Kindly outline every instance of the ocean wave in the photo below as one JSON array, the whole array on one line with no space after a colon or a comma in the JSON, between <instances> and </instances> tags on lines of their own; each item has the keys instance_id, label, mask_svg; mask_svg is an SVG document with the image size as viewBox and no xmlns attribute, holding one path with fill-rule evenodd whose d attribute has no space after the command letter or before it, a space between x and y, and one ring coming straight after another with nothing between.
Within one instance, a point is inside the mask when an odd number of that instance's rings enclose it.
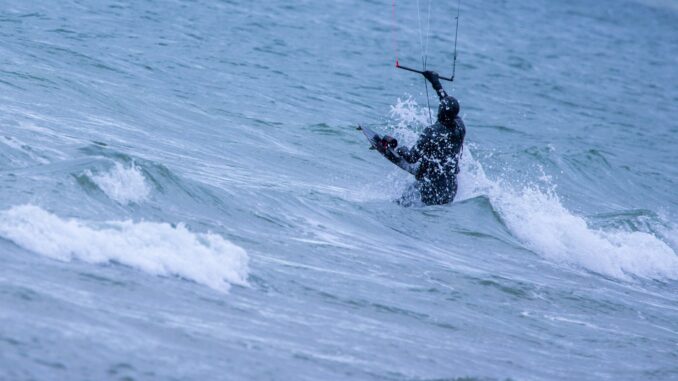
<instances>
[{"instance_id":1,"label":"ocean wave","mask_svg":"<svg viewBox=\"0 0 678 381\"><path fill-rule=\"evenodd\" d=\"M583 267L591 271L621 279L629 279L630 275L647 278L660 279L678 279L678 256L671 246L655 235L645 232L620 229L594 229L585 218L567 209L562 203L554 189L546 184L548 189L534 184L516 186L502 180L492 180L487 177L480 163L473 158L472 154L468 149L462 163L462 174L460 180L459 201L479 195L488 195L492 205L496 209L511 232L529 248L546 258ZM541 176L542 180L548 181L548 177Z\"/></svg>"},{"instance_id":2,"label":"ocean wave","mask_svg":"<svg viewBox=\"0 0 678 381\"><path fill-rule=\"evenodd\" d=\"M110 199L122 204L139 203L146 200L151 193L151 189L147 183L140 167L133 162L128 168L117 161L114 166L110 171L99 174L94 174L87 170L85 173Z\"/></svg>"},{"instance_id":3,"label":"ocean wave","mask_svg":"<svg viewBox=\"0 0 678 381\"><path fill-rule=\"evenodd\" d=\"M33 164L47 164L51 161L41 152L45 150L37 150L15 137L11 136L3 136L0 140L0 156L4 159L0 168L5 167L9 168L26 166Z\"/></svg>"},{"instance_id":4,"label":"ocean wave","mask_svg":"<svg viewBox=\"0 0 678 381\"><path fill-rule=\"evenodd\" d=\"M176 275L227 293L231 284L247 285L248 257L246 251L216 234L191 232L182 223L175 226L166 223L121 221L111 221L99 223L74 219L63 219L34 205L22 205L0 212L0 235L29 250L48 257L64 261L76 259L92 263L106 263L114 261L156 275Z\"/></svg>"}]
</instances>

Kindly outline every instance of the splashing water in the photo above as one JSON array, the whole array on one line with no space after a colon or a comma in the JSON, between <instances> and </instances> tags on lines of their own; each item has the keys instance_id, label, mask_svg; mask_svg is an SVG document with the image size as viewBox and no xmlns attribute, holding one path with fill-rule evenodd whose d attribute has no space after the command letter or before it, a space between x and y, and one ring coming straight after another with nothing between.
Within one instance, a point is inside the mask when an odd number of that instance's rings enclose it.
<instances>
[{"instance_id":1,"label":"splashing water","mask_svg":"<svg viewBox=\"0 0 678 381\"><path fill-rule=\"evenodd\" d=\"M396 103L390 107L389 113L391 118L391 122L388 127L399 140L402 140L404 144L411 145L415 143L421 130L428 125L428 112L426 108L420 107L416 101L412 96L403 99L397 98Z\"/></svg>"},{"instance_id":2,"label":"splashing water","mask_svg":"<svg viewBox=\"0 0 678 381\"><path fill-rule=\"evenodd\" d=\"M113 200L121 204L138 203L145 201L151 193L151 189L147 183L140 167L133 162L127 167L117 161L114 166L110 171L99 174L93 174L88 170L85 174L90 177L107 196Z\"/></svg>"}]
</instances>

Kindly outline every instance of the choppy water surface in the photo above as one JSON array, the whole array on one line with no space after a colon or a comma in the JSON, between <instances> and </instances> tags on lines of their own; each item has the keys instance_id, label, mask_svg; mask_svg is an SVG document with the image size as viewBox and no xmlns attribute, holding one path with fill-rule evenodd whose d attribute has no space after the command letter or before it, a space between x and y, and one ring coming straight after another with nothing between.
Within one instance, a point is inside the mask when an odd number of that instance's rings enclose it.
<instances>
[{"instance_id":1,"label":"choppy water surface","mask_svg":"<svg viewBox=\"0 0 678 381\"><path fill-rule=\"evenodd\" d=\"M207 380L389 380L492 379L496 380L678 380L678 235L677 8L672 1L506 1L462 2L457 79L451 92L460 100L468 131L458 197L452 205L402 207L395 203L411 183L409 176L372 152L354 126L362 122L411 144L427 120L422 79L393 68L395 45L401 63L417 66L421 54L416 2L397 2L394 33L391 1L112 1L2 1L0 22L0 380ZM446 75L451 68L456 2L432 1L428 64Z\"/></svg>"}]
</instances>

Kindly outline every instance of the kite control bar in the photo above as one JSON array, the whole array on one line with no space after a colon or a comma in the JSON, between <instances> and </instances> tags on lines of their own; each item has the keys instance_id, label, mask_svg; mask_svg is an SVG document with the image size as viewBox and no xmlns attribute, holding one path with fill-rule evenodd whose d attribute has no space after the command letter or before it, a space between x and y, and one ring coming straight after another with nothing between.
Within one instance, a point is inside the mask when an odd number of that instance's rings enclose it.
<instances>
[{"instance_id":1,"label":"kite control bar","mask_svg":"<svg viewBox=\"0 0 678 381\"><path fill-rule=\"evenodd\" d=\"M423 75L425 73L424 72L419 70L400 65L398 61L396 61L396 68L402 69L408 71L418 73ZM439 76L439 79L448 81L453 82L454 80L454 75L448 78L446 77Z\"/></svg>"}]
</instances>

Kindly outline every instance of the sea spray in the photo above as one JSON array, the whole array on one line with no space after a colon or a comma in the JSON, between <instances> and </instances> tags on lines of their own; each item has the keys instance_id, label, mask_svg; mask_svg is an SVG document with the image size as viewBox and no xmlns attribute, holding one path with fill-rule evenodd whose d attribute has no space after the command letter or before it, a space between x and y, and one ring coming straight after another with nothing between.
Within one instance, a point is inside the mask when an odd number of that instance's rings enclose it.
<instances>
[{"instance_id":1,"label":"sea spray","mask_svg":"<svg viewBox=\"0 0 678 381\"><path fill-rule=\"evenodd\" d=\"M85 173L109 198L121 204L138 203L146 200L151 193L151 189L147 183L141 168L133 162L128 167L116 162L113 168L106 172L99 174L92 174L89 170Z\"/></svg>"}]
</instances>

